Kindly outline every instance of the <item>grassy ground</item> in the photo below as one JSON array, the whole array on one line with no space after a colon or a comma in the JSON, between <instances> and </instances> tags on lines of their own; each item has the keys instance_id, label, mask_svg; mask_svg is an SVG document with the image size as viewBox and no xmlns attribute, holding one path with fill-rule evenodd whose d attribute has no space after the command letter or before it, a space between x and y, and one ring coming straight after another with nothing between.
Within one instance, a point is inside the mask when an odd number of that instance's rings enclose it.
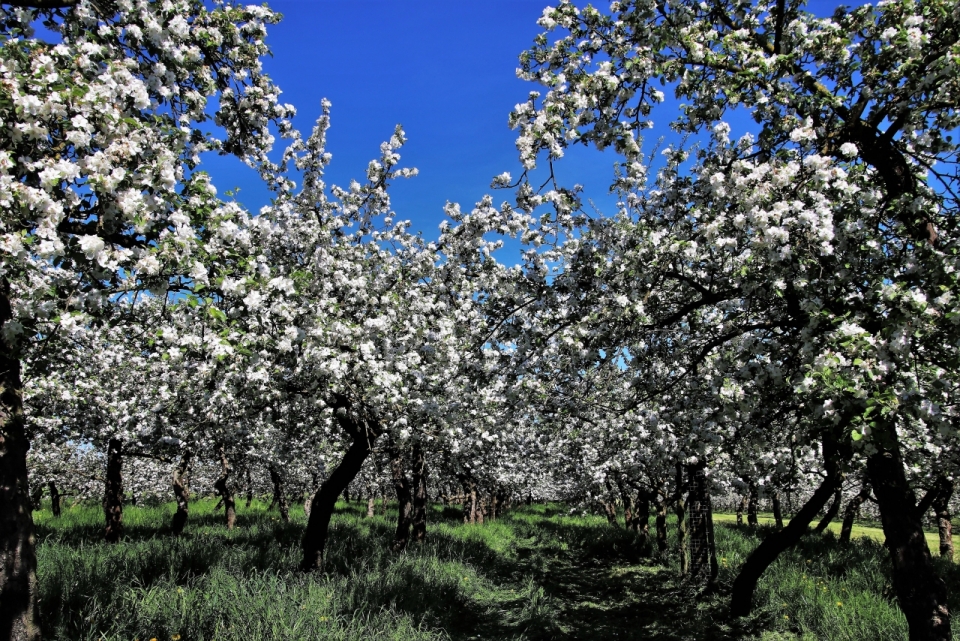
<instances>
[{"instance_id":1,"label":"grassy ground","mask_svg":"<svg viewBox=\"0 0 960 641\"><path fill-rule=\"evenodd\" d=\"M856 524L852 527L851 538L868 537L883 544L885 538L882 528ZM937 532L925 531L925 537L933 556L939 556L939 536ZM714 514L714 522L727 523L735 523L737 517L733 514ZM774 523L774 516L767 514L758 514L758 521L762 524L770 525ZM960 559L960 536L953 535L955 561ZM828 525L828 529L839 536L842 523L834 521ZM789 523L789 519L784 519L784 524Z\"/></svg>"},{"instance_id":2,"label":"grassy ground","mask_svg":"<svg viewBox=\"0 0 960 641\"><path fill-rule=\"evenodd\" d=\"M826 639L870 640L906 638L906 626L892 596L886 551L868 536L843 547L831 536L809 537L770 568L758 591L756 616L732 625L726 617L729 588L739 566L766 531L736 526L718 515L717 544L721 567L719 594L704 596L680 579L675 554L648 557L642 543L621 528L610 527L602 517L570 516L558 506L521 507L486 525L462 525L458 510L433 507L428 542L397 555L389 551L395 513L364 519L365 506L341 504L333 521L325 573L305 575L295 572L304 520L302 509L294 512L292 524L283 524L259 502L240 512L236 530L226 532L210 500L194 503L185 536L174 538L166 529L174 506L125 510L126 538L114 546L101 543L102 517L98 508L78 506L54 520L48 511L37 512L41 610L46 639L146 641L340 639L448 640L545 639L760 639L767 641ZM954 565L937 562L953 593L960 595L960 577ZM675 547L675 528L670 524L671 547Z\"/></svg>"}]
</instances>

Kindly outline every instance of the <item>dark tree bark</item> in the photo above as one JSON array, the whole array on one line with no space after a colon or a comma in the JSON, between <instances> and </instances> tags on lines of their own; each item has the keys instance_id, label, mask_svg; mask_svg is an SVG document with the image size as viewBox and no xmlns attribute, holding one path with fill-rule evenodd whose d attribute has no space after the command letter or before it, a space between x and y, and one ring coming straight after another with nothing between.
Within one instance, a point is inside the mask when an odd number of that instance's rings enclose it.
<instances>
[{"instance_id":1,"label":"dark tree bark","mask_svg":"<svg viewBox=\"0 0 960 641\"><path fill-rule=\"evenodd\" d=\"M249 509L251 506L253 498L253 485L252 472L248 464L245 469L246 493L246 498L245 509Z\"/></svg>"},{"instance_id":2,"label":"dark tree bark","mask_svg":"<svg viewBox=\"0 0 960 641\"><path fill-rule=\"evenodd\" d=\"M932 560L916 510L916 500L906 479L895 426L881 424L875 431L874 442L879 450L867 458L867 470L880 511L887 547L890 551L893 564L893 582L901 608L908 622L910 641L947 641L951 639L951 627L946 585L936 572Z\"/></svg>"},{"instance_id":3,"label":"dark tree bark","mask_svg":"<svg viewBox=\"0 0 960 641\"><path fill-rule=\"evenodd\" d=\"M686 575L690 569L690 561L689 552L687 546L687 538L688 524L686 518L686 509L687 503L685 495L686 488L684 486L683 479L682 466L678 463L676 467L676 497L675 510L678 520L677 527L681 574Z\"/></svg>"},{"instance_id":4,"label":"dark tree bark","mask_svg":"<svg viewBox=\"0 0 960 641\"><path fill-rule=\"evenodd\" d=\"M273 498L270 506L276 505L279 510L283 522L287 523L290 521L289 514L289 506L285 495L283 491L283 476L275 464L269 464L268 469L273 487Z\"/></svg>"},{"instance_id":5,"label":"dark tree bark","mask_svg":"<svg viewBox=\"0 0 960 641\"><path fill-rule=\"evenodd\" d=\"M853 525L863 503L869 499L871 492L869 481L864 479L860 492L848 503L845 509L839 540L844 543L848 543L851 539Z\"/></svg>"},{"instance_id":6,"label":"dark tree bark","mask_svg":"<svg viewBox=\"0 0 960 641\"><path fill-rule=\"evenodd\" d=\"M418 441L413 447L412 465L413 499L412 531L413 541L422 542L426 540L427 505L428 500L427 487L427 468L422 446Z\"/></svg>"},{"instance_id":7,"label":"dark tree bark","mask_svg":"<svg viewBox=\"0 0 960 641\"><path fill-rule=\"evenodd\" d=\"M28 482L27 453L29 446L24 420L20 361L0 332L0 639L10 639L14 641L39 641L40 635L37 596L35 537ZM9 282L0 276L0 326L12 318Z\"/></svg>"},{"instance_id":8,"label":"dark tree bark","mask_svg":"<svg viewBox=\"0 0 960 641\"><path fill-rule=\"evenodd\" d=\"M55 481L49 481L48 483L51 499L51 508L54 517L61 517L61 495Z\"/></svg>"},{"instance_id":9,"label":"dark tree bark","mask_svg":"<svg viewBox=\"0 0 960 641\"><path fill-rule=\"evenodd\" d=\"M668 502L665 496L658 494L656 501L656 511L655 526L658 552L662 553L666 551L668 546L667 539L667 518Z\"/></svg>"},{"instance_id":10,"label":"dark tree bark","mask_svg":"<svg viewBox=\"0 0 960 641\"><path fill-rule=\"evenodd\" d=\"M230 473L232 469L226 454L225 447L221 445L219 449L221 468L221 473L215 482L214 486L221 498L225 511L225 524L228 530L234 529L236 519L236 508L233 487L229 481Z\"/></svg>"},{"instance_id":11,"label":"dark tree bark","mask_svg":"<svg viewBox=\"0 0 960 641\"><path fill-rule=\"evenodd\" d=\"M477 494L476 485L472 478L465 477L461 478L463 486L465 499L463 512L464 524L471 524L477 522Z\"/></svg>"},{"instance_id":12,"label":"dark tree bark","mask_svg":"<svg viewBox=\"0 0 960 641\"><path fill-rule=\"evenodd\" d=\"M743 516L747 508L749 499L747 495L742 495L737 507L736 517L736 521L737 525L743 525Z\"/></svg>"},{"instance_id":13,"label":"dark tree bark","mask_svg":"<svg viewBox=\"0 0 960 641\"><path fill-rule=\"evenodd\" d=\"M772 497L772 506L775 522L775 526L778 530L783 528L783 518L779 491L774 491Z\"/></svg>"},{"instance_id":14,"label":"dark tree bark","mask_svg":"<svg viewBox=\"0 0 960 641\"><path fill-rule=\"evenodd\" d=\"M397 552L402 551L406 548L409 540L413 517L413 498L411 488L411 483L405 472L402 454L392 441L388 448L391 459L391 473L398 504L398 515L393 546L393 550Z\"/></svg>"},{"instance_id":15,"label":"dark tree bark","mask_svg":"<svg viewBox=\"0 0 960 641\"><path fill-rule=\"evenodd\" d=\"M649 493L644 491L638 492L635 504L635 513L634 520L635 530L645 539L649 539L649 526L651 497Z\"/></svg>"},{"instance_id":16,"label":"dark tree bark","mask_svg":"<svg viewBox=\"0 0 960 641\"><path fill-rule=\"evenodd\" d=\"M626 529L635 533L639 531L639 526L636 511L637 507L635 501L634 496L622 482L618 481L618 487L624 508L624 525Z\"/></svg>"},{"instance_id":17,"label":"dark tree bark","mask_svg":"<svg viewBox=\"0 0 960 641\"><path fill-rule=\"evenodd\" d=\"M111 438L108 443L104 501L103 504L106 523L105 534L105 541L115 543L119 541L123 531L122 518L123 493L122 484L122 440L115 438Z\"/></svg>"},{"instance_id":18,"label":"dark tree bark","mask_svg":"<svg viewBox=\"0 0 960 641\"><path fill-rule=\"evenodd\" d=\"M833 501L824 516L815 528L813 532L820 534L824 531L833 520L839 512L842 500L842 486L838 486L835 491Z\"/></svg>"},{"instance_id":19,"label":"dark tree bark","mask_svg":"<svg viewBox=\"0 0 960 641\"><path fill-rule=\"evenodd\" d=\"M734 618L747 616L752 612L753 598L757 583L765 570L771 565L782 552L795 545L806 531L809 524L823 507L841 480L840 475L841 460L849 457L848 448L838 448L838 444L832 438L824 438L823 447L827 476L811 497L783 529L770 533L748 557L737 576L732 587L731 602L731 614Z\"/></svg>"},{"instance_id":20,"label":"dark tree bark","mask_svg":"<svg viewBox=\"0 0 960 641\"><path fill-rule=\"evenodd\" d=\"M712 585L716 580L718 569L713 531L711 497L706 476L706 467L703 462L697 465L687 466L687 472L689 487L689 524L690 552L689 573L694 582Z\"/></svg>"},{"instance_id":21,"label":"dark tree bark","mask_svg":"<svg viewBox=\"0 0 960 641\"><path fill-rule=\"evenodd\" d=\"M356 411L350 402L341 396L336 396L333 405L335 418L340 426L352 439L351 444L340 463L313 496L310 515L302 544L304 556L300 567L304 572L322 568L324 550L329 528L329 523L338 497L360 471L376 440L384 432L378 420L364 412Z\"/></svg>"},{"instance_id":22,"label":"dark tree bark","mask_svg":"<svg viewBox=\"0 0 960 641\"><path fill-rule=\"evenodd\" d=\"M954 548L952 538L952 525L949 504L954 492L955 486L954 482L949 480L942 475L938 480L941 489L932 503L933 509L937 518L939 538L939 555L952 563L954 559Z\"/></svg>"},{"instance_id":23,"label":"dark tree bark","mask_svg":"<svg viewBox=\"0 0 960 641\"><path fill-rule=\"evenodd\" d=\"M759 496L759 486L751 479L749 487L749 499L747 509L747 517L748 525L755 528L758 524Z\"/></svg>"},{"instance_id":24,"label":"dark tree bark","mask_svg":"<svg viewBox=\"0 0 960 641\"><path fill-rule=\"evenodd\" d=\"M192 460L193 452L188 449L182 453L180 460L173 473L173 490L176 500L177 508L172 520L171 527L173 533L178 535L182 533L188 520L189 512L189 488L187 476L190 464Z\"/></svg>"}]
</instances>

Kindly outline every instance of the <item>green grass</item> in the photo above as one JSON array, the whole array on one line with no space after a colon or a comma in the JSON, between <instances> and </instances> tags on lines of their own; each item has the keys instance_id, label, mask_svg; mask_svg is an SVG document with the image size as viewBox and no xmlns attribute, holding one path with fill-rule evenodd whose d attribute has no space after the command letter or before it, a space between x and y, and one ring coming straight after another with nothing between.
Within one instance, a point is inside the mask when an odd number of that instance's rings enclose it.
<instances>
[{"instance_id":1,"label":"green grass","mask_svg":"<svg viewBox=\"0 0 960 641\"><path fill-rule=\"evenodd\" d=\"M882 543L886 540L881 527L858 524L854 524L851 533L851 538L867 537ZM925 538L933 556L939 556L939 547L940 543L938 533L930 531L925 531ZM714 522L729 523L736 523L736 514L714 514ZM960 536L953 535L954 555L955 560L960 560ZM758 514L758 522L767 525L772 525L775 521L772 515L764 514ZM841 523L835 520L828 525L828 529L839 537L841 527ZM784 519L784 524L789 523L789 519Z\"/></svg>"},{"instance_id":2,"label":"green grass","mask_svg":"<svg viewBox=\"0 0 960 641\"><path fill-rule=\"evenodd\" d=\"M166 528L174 506L125 509L125 539L115 546L101 543L102 515L97 507L77 506L54 520L48 511L37 512L41 611L46 639L150 641L324 639L469 640L684 639L857 639L868 640L906 638L906 624L892 597L886 551L868 536L843 546L831 535L808 537L771 567L759 586L755 616L732 624L726 617L729 589L737 569L767 529L735 526L720 515L716 532L721 569L719 593L706 596L680 578L675 554L658 557L635 536L595 516L571 516L556 504L518 508L485 525L462 525L458 509L432 507L427 542L400 554L390 553L395 508L385 517L364 518L366 506L340 504L332 523L325 572L304 575L295 571L305 519L301 509L293 511L293 523L283 524L258 501L249 510L239 509L238 528L227 533L210 500L194 503L185 536L173 537ZM937 562L953 591L960 596L960 581L954 565ZM670 524L671 550L676 546L675 528Z\"/></svg>"}]
</instances>

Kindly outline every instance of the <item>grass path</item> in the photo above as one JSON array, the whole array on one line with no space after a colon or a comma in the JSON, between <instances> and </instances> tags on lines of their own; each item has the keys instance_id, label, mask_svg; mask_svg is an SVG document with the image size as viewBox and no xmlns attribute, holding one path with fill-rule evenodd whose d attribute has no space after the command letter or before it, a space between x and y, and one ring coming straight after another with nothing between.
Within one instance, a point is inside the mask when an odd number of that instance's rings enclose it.
<instances>
[{"instance_id":1,"label":"grass path","mask_svg":"<svg viewBox=\"0 0 960 641\"><path fill-rule=\"evenodd\" d=\"M851 533L851 538L864 537L872 539L882 544L886 540L881 528L855 524ZM939 556L939 535L935 532L925 531L925 538L933 556ZM714 521L721 523L736 523L736 514L714 513ZM775 521L771 515L761 513L757 516L759 523L767 525L773 525ZM953 535L955 561L960 559L960 536ZM841 527L841 523L835 520L828 525L828 529L839 537ZM789 519L784 519L784 524L789 523Z\"/></svg>"}]
</instances>

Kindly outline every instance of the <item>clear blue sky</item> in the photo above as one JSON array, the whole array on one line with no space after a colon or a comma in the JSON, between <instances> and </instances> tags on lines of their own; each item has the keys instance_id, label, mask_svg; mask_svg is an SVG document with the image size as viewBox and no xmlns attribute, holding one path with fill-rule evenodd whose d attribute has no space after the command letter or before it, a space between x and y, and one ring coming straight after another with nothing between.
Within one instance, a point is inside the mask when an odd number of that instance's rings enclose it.
<instances>
[{"instance_id":1,"label":"clear blue sky","mask_svg":"<svg viewBox=\"0 0 960 641\"><path fill-rule=\"evenodd\" d=\"M535 23L551 0L370 0L363 2L339 0L269 0L268 5L285 17L269 31L268 42L275 55L265 61L265 69L283 91L281 99L298 107L296 126L309 136L324 96L333 102L328 148L334 157L326 182L347 185L352 177L362 181L367 163L378 156L380 142L389 138L398 122L405 128L409 141L402 151L402 166L418 167L420 176L399 182L390 190L398 218L408 220L429 239L437 236L445 201L458 202L466 212L485 194L492 193L497 204L513 197L510 191L492 191L489 186L493 176L508 170L515 178L521 171L513 132L506 124L511 108L541 86L516 79L519 53L530 47L535 36L543 30ZM614 213L614 200L607 194L616 155L576 146L556 168L564 185L584 184L586 196L608 215ZM240 186L239 200L255 212L270 200L255 174L232 159L206 156L201 167L211 173L220 192ZM665 133L670 111L662 108L654 112L658 127L646 133L647 146ZM832 0L813 0L807 8L820 15L830 15L835 5Z\"/></svg>"},{"instance_id":2,"label":"clear blue sky","mask_svg":"<svg viewBox=\"0 0 960 641\"><path fill-rule=\"evenodd\" d=\"M536 22L549 0L503 0L438 2L434 0L349 2L328 0L271 0L267 4L285 17L267 33L274 56L265 60L265 69L283 91L282 101L297 106L296 126L307 136L320 112L320 100L325 97L333 103L328 147L334 158L326 181L346 185L352 177L362 181L367 163L378 156L380 143L390 137L396 124L402 124L409 141L402 151L402 166L418 167L420 176L396 183L390 193L399 219L408 219L429 238L435 238L448 199L468 212L484 194L492 193L497 204L512 197L512 190L491 191L491 178L507 170L516 177L521 171L513 132L506 123L510 110L540 86L516 79L519 53L530 47L535 36L542 31ZM586 186L599 206L607 192L616 156L579 148L559 168L560 175ZM256 175L234 160L206 156L202 167L211 173L220 192L239 186L238 199L254 212L269 201L269 193L258 187ZM605 213L614 213L610 198Z\"/></svg>"}]
</instances>

